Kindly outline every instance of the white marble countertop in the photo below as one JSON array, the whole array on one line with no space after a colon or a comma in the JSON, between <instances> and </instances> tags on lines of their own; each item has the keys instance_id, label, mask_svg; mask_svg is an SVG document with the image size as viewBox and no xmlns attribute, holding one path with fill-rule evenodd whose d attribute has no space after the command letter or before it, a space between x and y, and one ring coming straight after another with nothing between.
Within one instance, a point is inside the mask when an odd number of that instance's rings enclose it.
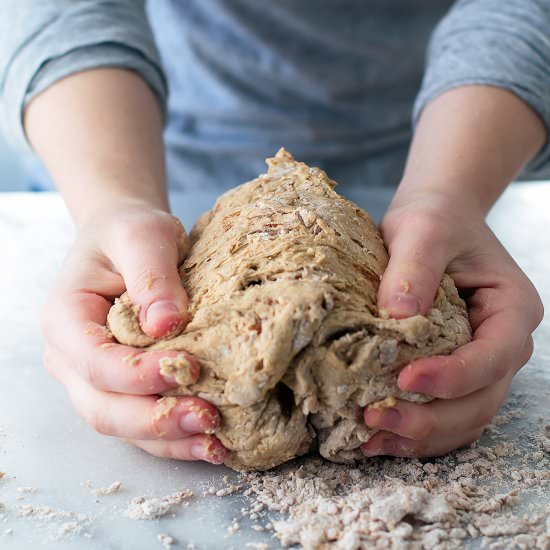
<instances>
[{"instance_id":1,"label":"white marble countertop","mask_svg":"<svg viewBox=\"0 0 550 550\"><path fill-rule=\"evenodd\" d=\"M156 536L165 532L179 541L175 549L194 543L197 549L244 548L247 542L267 542L270 548L280 547L268 534L255 532L243 525L237 533L228 536L227 527L244 502L242 496L217 499L201 495L206 484L223 485L222 476L235 474L226 468L196 463L182 463L154 458L115 439L97 435L74 413L64 389L48 376L42 366L43 339L38 328L39 310L74 235L73 227L58 194L0 194L0 285L2 304L0 319L0 470L7 474L0 482L0 500L5 506L0 512L0 549L25 550L35 546L74 549L147 549L164 548ZM490 225L540 291L546 306L550 306L550 288L548 284L550 269L550 187L549 183L515 185L508 189L491 214ZM546 319L535 334L536 354L514 381L514 388L532 397L530 414L550 421L550 323ZM155 521L133 521L125 517L124 511L135 496L163 496L185 488L196 492L192 505L178 510L174 516ZM18 505L32 504L85 515L78 520L87 526L78 536L59 538L59 526L72 520L70 514L58 522L17 515ZM172 201L174 211L188 228L197 216L214 202L215 195L206 194L198 196L174 195ZM374 189L351 193L350 197L379 218L390 198L390 191ZM119 479L123 485L119 493L107 496L95 496L84 484L89 479L94 487L104 487ZM35 492L18 492L21 487L37 487ZM540 504L542 514L550 504L550 494L547 501ZM510 429L522 430L519 418Z\"/></svg>"}]
</instances>

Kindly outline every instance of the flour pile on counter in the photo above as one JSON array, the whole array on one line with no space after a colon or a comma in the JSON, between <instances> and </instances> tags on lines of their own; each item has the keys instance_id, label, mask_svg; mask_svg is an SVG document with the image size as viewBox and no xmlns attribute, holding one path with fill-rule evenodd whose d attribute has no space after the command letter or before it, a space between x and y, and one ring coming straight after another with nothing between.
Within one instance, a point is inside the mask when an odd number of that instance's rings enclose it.
<instances>
[{"instance_id":1,"label":"flour pile on counter","mask_svg":"<svg viewBox=\"0 0 550 550\"><path fill-rule=\"evenodd\" d=\"M504 434L500 428L523 413L521 408L511 408L510 403L487 429L488 441L485 445L478 444L437 459L412 460L408 459L372 459L357 467L331 464L315 457L283 466L272 472L241 474L240 482L208 493L224 495L240 491L251 499L250 506L242 511L242 516L252 522L251 528L258 531L271 531L284 547L297 545L307 550L331 549L342 550L385 548L442 550L461 547L467 539L480 539L482 546L495 549L550 550L550 506L543 508L540 503L550 490L550 426L541 418L532 433L526 435L521 448L518 441ZM509 459L521 464L513 466Z\"/></svg>"},{"instance_id":2,"label":"flour pile on counter","mask_svg":"<svg viewBox=\"0 0 550 550\"><path fill-rule=\"evenodd\" d=\"M83 483L97 498L97 515L89 515L24 501L44 497L40 488L25 486L8 488L16 478L11 473L0 475L0 482L8 501L0 504L0 545L28 522L44 528L44 541L76 537L95 537L96 522L105 515L133 521L154 521L159 528L156 540L159 547L203 550L201 545L185 539L185 534L166 535L166 518L174 520L191 512L195 504L203 504L206 520L216 503L208 499L231 499L236 513L215 528L226 532L227 548L262 550L274 550L282 546L312 550L358 550L383 548L411 550L443 550L461 547L473 541L493 550L550 550L550 423L548 418L527 416L529 397L515 394L488 428L481 443L436 459L370 459L357 466L339 465L316 458L305 458L269 472L236 474L208 484L201 491L179 490L164 496L143 496L126 498L120 494L122 482L116 481L99 489L93 489L91 482ZM521 419L525 428L516 429ZM249 540L241 544L243 535Z\"/></svg>"},{"instance_id":3,"label":"flour pile on counter","mask_svg":"<svg viewBox=\"0 0 550 550\"><path fill-rule=\"evenodd\" d=\"M131 519L138 520L158 519L164 516L173 510L173 508L179 505L188 505L188 499L194 494L190 491L179 491L173 494L163 497L151 497L153 498L138 497L132 500L126 512L126 516Z\"/></svg>"}]
</instances>

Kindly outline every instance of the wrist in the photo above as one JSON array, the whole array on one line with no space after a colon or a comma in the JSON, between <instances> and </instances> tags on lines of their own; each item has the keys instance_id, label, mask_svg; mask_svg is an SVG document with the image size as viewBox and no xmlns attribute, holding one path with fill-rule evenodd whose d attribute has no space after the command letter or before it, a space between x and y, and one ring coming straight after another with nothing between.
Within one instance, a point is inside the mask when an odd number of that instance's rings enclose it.
<instances>
[{"instance_id":1,"label":"wrist","mask_svg":"<svg viewBox=\"0 0 550 550\"><path fill-rule=\"evenodd\" d=\"M480 196L474 193L464 193L460 188L448 184L444 179L443 183L428 181L416 181L404 178L399 185L388 210L399 210L405 208L415 208L419 210L424 210L426 214L450 215L454 216L458 213L471 219L483 220L487 214L484 206L484 202Z\"/></svg>"},{"instance_id":2,"label":"wrist","mask_svg":"<svg viewBox=\"0 0 550 550\"><path fill-rule=\"evenodd\" d=\"M471 209L477 213L481 210L484 217L507 186L536 154L545 141L545 128L540 118L526 103L512 93L502 89L485 86L465 86L445 92L426 105L417 123L403 179L399 187L398 194L405 198L409 193L430 193L445 202L455 203L457 208Z\"/></svg>"},{"instance_id":3,"label":"wrist","mask_svg":"<svg viewBox=\"0 0 550 550\"><path fill-rule=\"evenodd\" d=\"M162 118L158 103L151 89L140 76L129 70L118 68L98 68L73 74L57 82L35 97L28 105L24 114L25 130L34 149L45 165L63 196L77 225L81 226L114 206L128 200L141 201L146 206L168 210L162 134Z\"/></svg>"},{"instance_id":4,"label":"wrist","mask_svg":"<svg viewBox=\"0 0 550 550\"><path fill-rule=\"evenodd\" d=\"M71 214L79 231L83 228L94 224L99 220L104 220L110 217L119 218L129 212L144 211L154 211L170 213L167 196L165 192L154 193L150 192L143 193L138 190L129 190L125 187L119 188L115 187L110 190L106 190L102 189L101 192L95 193L91 199L82 203L74 204L69 203Z\"/></svg>"}]
</instances>

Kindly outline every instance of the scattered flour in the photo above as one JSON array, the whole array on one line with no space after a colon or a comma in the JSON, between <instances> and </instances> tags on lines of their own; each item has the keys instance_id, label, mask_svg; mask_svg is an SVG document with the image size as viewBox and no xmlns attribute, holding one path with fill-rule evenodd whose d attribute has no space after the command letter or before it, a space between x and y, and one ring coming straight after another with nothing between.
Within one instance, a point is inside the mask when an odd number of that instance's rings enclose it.
<instances>
[{"instance_id":1,"label":"scattered flour","mask_svg":"<svg viewBox=\"0 0 550 550\"><path fill-rule=\"evenodd\" d=\"M240 531L256 532L263 537L273 534L277 542L254 541L244 544L244 548L263 550L292 546L312 550L361 550L365 549L444 550L462 547L473 540L479 547L494 550L550 550L550 455L550 425L547 418L527 419L528 428L515 431L501 429L525 413L516 396L487 428L483 442L435 459L403 459L375 458L354 466L333 464L318 458L306 458L286 464L273 471L225 476L217 486L206 486L202 496L209 498L245 498L245 505L226 527L228 538ZM44 506L19 503L14 514L46 528L54 540L76 536L91 536L87 529L92 524L93 516ZM172 514L176 506L188 506L193 493L185 489L163 497L136 497L119 512L134 520L156 520ZM122 485L119 480L106 487L94 489L89 481L85 484L95 495L108 495L118 492ZM163 547L169 549L178 544L172 536L161 533L156 536ZM36 493L36 487L20 487L15 490L19 496ZM0 513L6 522L11 510L0 502ZM1 533L8 537L14 530L9 527ZM183 544L189 549L197 548L193 543ZM7 475L0 471L0 480Z\"/></svg>"},{"instance_id":2,"label":"scattered flour","mask_svg":"<svg viewBox=\"0 0 550 550\"><path fill-rule=\"evenodd\" d=\"M165 549L170 550L175 543L176 545L176 540L171 536L167 534L162 533L158 533L157 538Z\"/></svg>"},{"instance_id":3,"label":"scattered flour","mask_svg":"<svg viewBox=\"0 0 550 550\"><path fill-rule=\"evenodd\" d=\"M542 515L541 505L536 503L538 496L547 499L550 492L550 461L544 450L544 441L548 439L550 430L546 425L540 435L526 434L522 444L499 429L524 413L517 407L497 416L488 428L488 445L477 444L436 459L402 459L376 458L355 466L331 464L318 458L308 458L284 465L271 472L241 474L237 483L227 480L224 488L209 488L204 494L223 496L241 492L248 498L249 506L240 512L254 531L272 531L283 547L296 546L309 550L353 550L387 548L419 550L443 550L463 547L465 539L478 539L483 547L495 549L529 549L550 550L550 505ZM262 543L251 543L253 548L263 548Z\"/></svg>"},{"instance_id":4,"label":"scattered flour","mask_svg":"<svg viewBox=\"0 0 550 550\"><path fill-rule=\"evenodd\" d=\"M90 480L87 480L84 484L90 491L92 493L98 496L110 495L116 493L121 489L122 485L121 481L115 481L110 485L106 487L100 488L93 488Z\"/></svg>"},{"instance_id":5,"label":"scattered flour","mask_svg":"<svg viewBox=\"0 0 550 550\"><path fill-rule=\"evenodd\" d=\"M34 493L37 491L37 487L31 486L27 486L29 487L19 487L17 488L17 492L21 494L22 493Z\"/></svg>"},{"instance_id":6,"label":"scattered flour","mask_svg":"<svg viewBox=\"0 0 550 550\"><path fill-rule=\"evenodd\" d=\"M90 536L86 529L91 525L93 518L88 515L75 512L56 509L48 506L38 506L30 504L19 504L17 507L17 516L27 518L37 522L38 526L48 529L51 537L55 540L71 537L81 534Z\"/></svg>"},{"instance_id":7,"label":"scattered flour","mask_svg":"<svg viewBox=\"0 0 550 550\"><path fill-rule=\"evenodd\" d=\"M194 494L190 491L185 490L163 497L157 497L147 498L142 496L133 499L125 513L128 518L135 520L149 520L161 518L170 512L175 506L184 504Z\"/></svg>"},{"instance_id":8,"label":"scattered flour","mask_svg":"<svg viewBox=\"0 0 550 550\"><path fill-rule=\"evenodd\" d=\"M79 534L83 531L83 527L80 523L73 521L69 521L71 522L66 522L60 525L57 531L55 539L60 539L64 538L68 536L74 536Z\"/></svg>"}]
</instances>

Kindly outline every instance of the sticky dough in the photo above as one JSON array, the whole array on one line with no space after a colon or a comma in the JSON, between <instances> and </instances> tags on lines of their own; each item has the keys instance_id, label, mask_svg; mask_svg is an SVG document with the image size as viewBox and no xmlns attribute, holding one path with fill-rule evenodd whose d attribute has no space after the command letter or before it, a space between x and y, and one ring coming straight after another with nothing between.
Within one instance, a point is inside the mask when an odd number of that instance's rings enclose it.
<instances>
[{"instance_id":1,"label":"sticky dough","mask_svg":"<svg viewBox=\"0 0 550 550\"><path fill-rule=\"evenodd\" d=\"M275 157L267 160L268 172L221 195L213 209L202 215L191 232L192 248L180 268L182 283L189 296L190 322L181 334L157 341L141 332L136 311L125 294L116 300L108 315L108 326L119 343L155 350L185 350L194 356L202 367L199 381L191 384L185 371L189 366L186 361L167 362L161 367L183 383L168 395L197 395L217 405L223 420L215 434L230 451L225 463L234 469L264 470L316 449L323 457L336 462L349 462L363 457L358 447L374 433L362 423L361 410L365 405L382 402L381 407L393 403L392 398L427 401L426 397L401 392L396 385L398 370L415 358L448 353L471 339L467 312L451 278L445 274L428 315L399 320L385 318L377 311L376 292L389 257L376 227L366 212L334 191L335 183L321 170L296 161L282 148Z\"/></svg>"}]
</instances>

